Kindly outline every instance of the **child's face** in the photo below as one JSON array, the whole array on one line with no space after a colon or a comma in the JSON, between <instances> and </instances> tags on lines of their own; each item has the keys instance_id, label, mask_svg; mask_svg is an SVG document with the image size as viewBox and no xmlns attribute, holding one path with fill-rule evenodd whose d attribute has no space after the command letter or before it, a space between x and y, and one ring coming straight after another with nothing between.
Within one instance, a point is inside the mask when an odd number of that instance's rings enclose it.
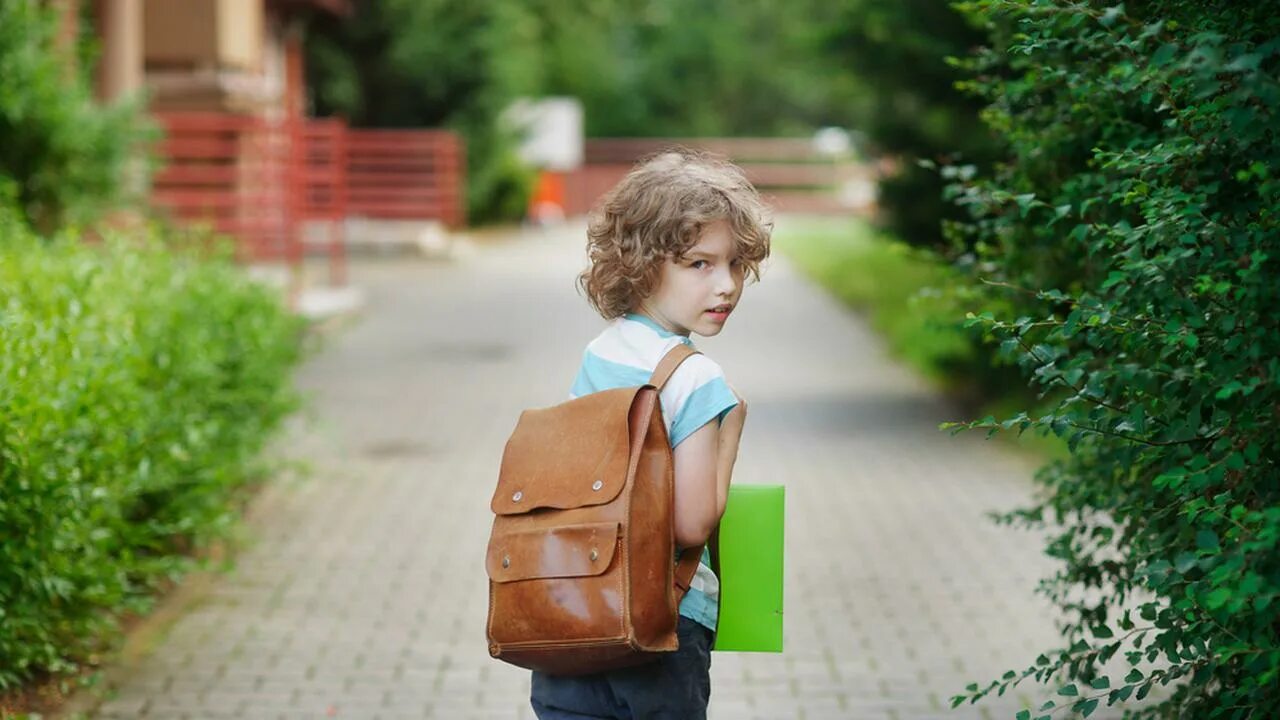
<instances>
[{"instance_id":1,"label":"child's face","mask_svg":"<svg viewBox=\"0 0 1280 720\"><path fill-rule=\"evenodd\" d=\"M719 220L705 227L696 244L678 261L672 258L665 259L657 287L651 295L641 302L639 310L670 331L687 337L692 331L702 336L714 336L720 332L730 313L736 307L743 288L745 271L736 254L735 243L728 220Z\"/></svg>"}]
</instances>

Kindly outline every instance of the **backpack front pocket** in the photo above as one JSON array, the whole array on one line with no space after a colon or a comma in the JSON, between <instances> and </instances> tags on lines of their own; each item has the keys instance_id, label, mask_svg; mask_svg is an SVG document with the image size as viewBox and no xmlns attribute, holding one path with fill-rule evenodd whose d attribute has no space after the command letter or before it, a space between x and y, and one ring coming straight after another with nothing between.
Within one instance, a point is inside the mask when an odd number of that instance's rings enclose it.
<instances>
[{"instance_id":1,"label":"backpack front pocket","mask_svg":"<svg viewBox=\"0 0 1280 720\"><path fill-rule=\"evenodd\" d=\"M541 529L525 529L509 532L495 531L486 560L487 573L490 579L490 635L493 642L504 644L553 642L557 643L627 638L622 618L625 574L620 568L622 557L617 553L619 522L602 522Z\"/></svg>"},{"instance_id":2,"label":"backpack front pocket","mask_svg":"<svg viewBox=\"0 0 1280 720\"><path fill-rule=\"evenodd\" d=\"M583 577L603 574L610 566L617 546L620 524L616 522L601 522L568 526L495 532L487 552L486 567L489 578L498 583L535 579Z\"/></svg>"}]
</instances>

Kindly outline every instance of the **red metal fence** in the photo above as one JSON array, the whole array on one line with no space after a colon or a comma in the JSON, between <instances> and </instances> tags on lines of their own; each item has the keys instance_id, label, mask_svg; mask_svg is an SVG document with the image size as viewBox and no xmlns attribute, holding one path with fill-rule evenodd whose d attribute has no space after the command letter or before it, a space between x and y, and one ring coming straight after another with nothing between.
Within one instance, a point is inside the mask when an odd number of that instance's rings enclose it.
<instances>
[{"instance_id":1,"label":"red metal fence","mask_svg":"<svg viewBox=\"0 0 1280 720\"><path fill-rule=\"evenodd\" d=\"M164 132L157 149L163 165L153 180L152 204L167 211L175 220L201 225L237 238L237 253L244 259L297 263L301 258L301 245L296 231L299 211L294 135L297 129L285 123L270 123L258 118L229 113L161 113L155 118Z\"/></svg>"},{"instance_id":2,"label":"red metal fence","mask_svg":"<svg viewBox=\"0 0 1280 720\"><path fill-rule=\"evenodd\" d=\"M450 227L460 226L464 219L462 190L464 181L465 163L461 142L456 134L446 131L362 129L348 131L348 163L347 163L350 215L387 219L412 219L426 217L441 220Z\"/></svg>"},{"instance_id":3,"label":"red metal fence","mask_svg":"<svg viewBox=\"0 0 1280 720\"><path fill-rule=\"evenodd\" d=\"M163 166L154 180L152 203L182 222L201 222L236 239L241 258L254 261L282 261L296 267L310 248L327 252L332 284L345 282L345 224L350 217L396 220L438 220L453 228L464 224L464 148L457 134L438 130L351 129L335 119L278 120L222 113L171 112L155 115L165 134L158 147ZM584 166L557 179L556 194L563 193L564 211L571 215L584 213L643 156L676 144L722 154L740 165L776 210L848 213L869 209L849 202L847 190L853 183L872 184L876 171L863 165L822 156L808 139L790 138L678 139L588 139Z\"/></svg>"},{"instance_id":4,"label":"red metal fence","mask_svg":"<svg viewBox=\"0 0 1280 720\"><path fill-rule=\"evenodd\" d=\"M809 138L607 138L586 140L584 165L564 177L566 213L572 215L587 212L597 199L620 180L638 159L646 155L677 145L719 154L738 164L774 209L782 211L828 213L854 213L869 209L852 203L843 195L850 182L873 182L875 173L871 168L852 162L830 158L820 153Z\"/></svg>"},{"instance_id":5,"label":"red metal fence","mask_svg":"<svg viewBox=\"0 0 1280 720\"><path fill-rule=\"evenodd\" d=\"M345 224L348 213L348 186L347 181L348 131L343 121L332 119L313 119L306 122L302 127L301 179L301 214L304 232L313 228L326 234L322 245L329 254L330 284L337 286L345 284Z\"/></svg>"},{"instance_id":6,"label":"red metal fence","mask_svg":"<svg viewBox=\"0 0 1280 720\"><path fill-rule=\"evenodd\" d=\"M323 249L329 255L331 283L340 284L345 280L344 225L349 216L404 220L439 220L453 228L464 224L464 152L457 134L436 130L356 130L335 119L275 120L224 113L165 112L153 116L165 134L157 148L162 167L154 178L151 204L180 222L201 224L235 238L238 255L245 260L300 264L309 246ZM324 231L324 239L316 244L303 242L304 228Z\"/></svg>"}]
</instances>

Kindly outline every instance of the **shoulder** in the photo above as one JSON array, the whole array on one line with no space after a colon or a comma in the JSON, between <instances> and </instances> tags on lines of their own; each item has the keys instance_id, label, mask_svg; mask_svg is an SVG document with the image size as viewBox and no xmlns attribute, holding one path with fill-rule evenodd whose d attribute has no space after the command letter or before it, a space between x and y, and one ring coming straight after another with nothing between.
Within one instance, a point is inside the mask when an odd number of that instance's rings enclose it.
<instances>
[{"instance_id":1,"label":"shoulder","mask_svg":"<svg viewBox=\"0 0 1280 720\"><path fill-rule=\"evenodd\" d=\"M653 353L656 338L649 337L643 328L632 327L636 324L620 318L612 321L594 338L586 346L585 353L607 361L639 367L646 366L649 355Z\"/></svg>"},{"instance_id":2,"label":"shoulder","mask_svg":"<svg viewBox=\"0 0 1280 720\"><path fill-rule=\"evenodd\" d=\"M704 354L698 353L687 358L676 370L668 382L668 387L676 386L691 391L713 381L719 380L723 382L725 378L725 374L720 364Z\"/></svg>"},{"instance_id":3,"label":"shoulder","mask_svg":"<svg viewBox=\"0 0 1280 720\"><path fill-rule=\"evenodd\" d=\"M686 359L676 370L661 393L664 408L670 412L672 420L670 434L673 447L709 421L722 419L739 402L726 381L724 372L719 364L705 355L697 354Z\"/></svg>"}]
</instances>

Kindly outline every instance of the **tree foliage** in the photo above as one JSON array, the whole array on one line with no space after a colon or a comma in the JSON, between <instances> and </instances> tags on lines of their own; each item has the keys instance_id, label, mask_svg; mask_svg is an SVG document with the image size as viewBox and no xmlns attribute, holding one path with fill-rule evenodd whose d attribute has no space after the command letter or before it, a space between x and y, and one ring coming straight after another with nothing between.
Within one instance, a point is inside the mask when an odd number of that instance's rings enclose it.
<instances>
[{"instance_id":1,"label":"tree foliage","mask_svg":"<svg viewBox=\"0 0 1280 720\"><path fill-rule=\"evenodd\" d=\"M126 105L104 108L94 103L85 75L67 71L71 65L54 48L57 14L47 3L0 1L0 115L0 179L8 178L18 189L18 204L29 222L48 232L66 222L89 221L125 196L124 170L140 134L134 107Z\"/></svg>"},{"instance_id":2,"label":"tree foliage","mask_svg":"<svg viewBox=\"0 0 1280 720\"><path fill-rule=\"evenodd\" d=\"M943 219L960 220L964 212L942 199L943 181L937 173L917 164L920 159L929 163L962 161L984 169L996 155L996 134L979 120L980 100L963 94L955 85L964 75L948 58L967 54L985 40L985 32L944 2L932 0L905 0L898 2L857 0L836 4L821 26L821 53L838 72L833 94L849 107L848 121L867 134L873 152L901 158L901 171L880 182L879 199L886 229L907 242L919 246L938 248L944 245L940 224Z\"/></svg>"},{"instance_id":3,"label":"tree foliage","mask_svg":"<svg viewBox=\"0 0 1280 720\"><path fill-rule=\"evenodd\" d=\"M945 62L947 53L964 53L981 35L948 6L922 0L901 4L862 0L771 2L767 0L382 0L358 4L353 18L315 17L308 36L308 59L317 112L342 114L358 125L450 126L463 132L468 141L472 219L518 216L527 184L511 162L511 141L496 128L498 113L518 96L569 95L582 100L588 137L659 137L807 135L820 126L835 125L863 131L876 151L904 155L904 175L886 184L883 198L893 230L916 244L939 244L938 220L944 211L937 175L920 171L910 160L960 154L980 162L991 139L977 121L978 104L951 87L959 73Z\"/></svg>"},{"instance_id":4,"label":"tree foliage","mask_svg":"<svg viewBox=\"0 0 1280 720\"><path fill-rule=\"evenodd\" d=\"M763 1L702 0L698 2L619 0L592 4L576 0L539 0L536 11L542 71L538 92L579 96L586 107L586 129L589 136L639 136L662 137L803 134L829 119L823 113L836 105L826 102L829 79L818 44L818 3L802 1L790 7Z\"/></svg>"},{"instance_id":5,"label":"tree foliage","mask_svg":"<svg viewBox=\"0 0 1280 720\"><path fill-rule=\"evenodd\" d=\"M521 4L507 0L382 0L356 4L352 17L339 18L318 12L309 22L306 42L308 83L313 89L316 114L343 116L354 125L364 127L446 127L461 133L467 145L467 211L473 221L520 218L532 184L532 173L515 160L515 138L502 129L497 119L510 102L530 88L537 68L528 61L536 56L531 35L535 18Z\"/></svg>"},{"instance_id":6,"label":"tree foliage","mask_svg":"<svg viewBox=\"0 0 1280 720\"><path fill-rule=\"evenodd\" d=\"M1093 2L975 0L959 6L991 31L992 43L963 62L970 76L964 87L985 100L984 119L1005 140L1004 160L988 175L960 166L946 167L949 197L971 216L946 228L958 245L977 249L966 264L995 296L1017 308L1009 318L979 313L970 321L1002 341L1002 353L1020 362L1032 384L1056 402L1048 413L955 424L951 427L1054 433L1068 441L1072 456L1042 468L1037 476L1044 492L1035 504L1002 515L1003 521L1051 529L1047 552L1063 564L1039 588L1063 610L1063 646L985 686L973 685L954 701L975 700L1031 678L1058 687L1053 698L1019 717L1049 717L1061 709L1087 716L1103 706L1141 700L1127 714L1142 718L1267 718L1280 716L1280 323L1280 180L1280 10L1275 3L1152 1L1110 5Z\"/></svg>"}]
</instances>

